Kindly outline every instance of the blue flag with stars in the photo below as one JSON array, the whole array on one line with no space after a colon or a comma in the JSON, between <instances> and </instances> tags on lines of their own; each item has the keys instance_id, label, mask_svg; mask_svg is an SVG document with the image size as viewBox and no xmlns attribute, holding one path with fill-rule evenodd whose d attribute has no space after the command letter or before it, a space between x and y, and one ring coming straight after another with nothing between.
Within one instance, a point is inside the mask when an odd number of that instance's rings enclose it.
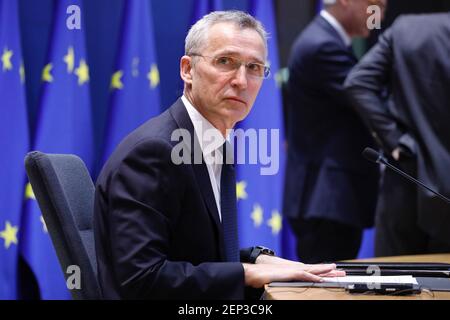
<instances>
[{"instance_id":1,"label":"blue flag with stars","mask_svg":"<svg viewBox=\"0 0 450 320\"><path fill-rule=\"evenodd\" d=\"M103 164L121 140L128 134L144 122L160 113L160 95L159 91L160 77L157 62L154 40L152 16L148 1L138 0L127 0L124 5L121 29L121 37L119 43L116 68L111 79L111 90L106 128L105 141L102 159Z\"/></svg>"},{"instance_id":2,"label":"blue flag with stars","mask_svg":"<svg viewBox=\"0 0 450 320\"><path fill-rule=\"evenodd\" d=\"M60 0L55 3L53 21L53 27L47 61L42 71L42 87L39 114L34 138L33 149L48 153L68 153L75 154L82 158L88 169L92 171L93 165L93 132L89 92L89 68L86 55L82 5L82 0ZM27 200L23 220L23 227L20 236L20 250L33 272L37 281L42 299L69 299L70 295L52 244L41 213L33 195L31 188L27 185Z\"/></svg>"},{"instance_id":3,"label":"blue flag with stars","mask_svg":"<svg viewBox=\"0 0 450 320\"><path fill-rule=\"evenodd\" d=\"M0 149L2 153L0 160L0 285L0 300L18 298L17 282L18 278L17 270L18 258L18 236L20 231L20 221L25 183L25 173L23 161L26 153L29 149L29 136L24 84L24 71L22 57L18 16L18 0L0 0L0 124Z\"/></svg>"},{"instance_id":4,"label":"blue flag with stars","mask_svg":"<svg viewBox=\"0 0 450 320\"><path fill-rule=\"evenodd\" d=\"M268 60L271 70L271 76L263 82L260 92L250 113L245 120L238 124L238 128L245 130L256 130L254 134L258 137L257 143L246 150L247 154L252 147L258 158L258 165L250 163L250 157L247 157L246 164L239 164L239 156L236 168L237 174L238 221L240 242L241 247L260 245L270 247L280 256L291 258L292 256L289 240L287 244L284 234L287 224L283 220L281 211L285 156L284 141L284 132L282 112L282 101L280 88L276 81L279 70L275 19L272 1L252 1L250 9L251 14L263 24L270 36L268 43Z\"/></svg>"}]
</instances>

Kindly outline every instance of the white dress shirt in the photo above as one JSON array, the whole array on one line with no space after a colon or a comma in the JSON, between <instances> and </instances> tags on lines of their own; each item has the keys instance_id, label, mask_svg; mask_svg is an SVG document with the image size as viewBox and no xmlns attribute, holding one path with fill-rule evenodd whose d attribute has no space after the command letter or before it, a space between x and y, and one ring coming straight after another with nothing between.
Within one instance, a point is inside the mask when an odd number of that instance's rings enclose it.
<instances>
[{"instance_id":1,"label":"white dress shirt","mask_svg":"<svg viewBox=\"0 0 450 320\"><path fill-rule=\"evenodd\" d=\"M320 14L337 32L346 46L348 47L350 46L352 42L351 38L337 19L327 11L325 10L321 10Z\"/></svg>"},{"instance_id":2,"label":"white dress shirt","mask_svg":"<svg viewBox=\"0 0 450 320\"><path fill-rule=\"evenodd\" d=\"M220 131L216 128L204 117L200 113L189 101L183 94L181 99L186 108L186 109L193 124L195 133L200 144L207 168L219 215L221 221L220 192L221 175L222 167L222 163L214 160L215 159L222 159L221 145L226 141ZM212 134L214 135L214 139L217 139L213 145L214 140L210 140ZM207 130L209 134L205 134Z\"/></svg>"}]
</instances>

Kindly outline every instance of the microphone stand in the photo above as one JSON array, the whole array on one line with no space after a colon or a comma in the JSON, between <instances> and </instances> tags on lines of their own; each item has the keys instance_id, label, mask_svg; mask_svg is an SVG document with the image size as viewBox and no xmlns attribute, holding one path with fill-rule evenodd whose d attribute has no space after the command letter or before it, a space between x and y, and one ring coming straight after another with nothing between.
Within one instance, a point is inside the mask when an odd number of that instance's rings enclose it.
<instances>
[{"instance_id":1,"label":"microphone stand","mask_svg":"<svg viewBox=\"0 0 450 320\"><path fill-rule=\"evenodd\" d=\"M417 184L428 190L446 202L450 204L450 199L447 198L441 194L433 190L429 187L418 180L407 174L389 163L384 157L380 157L378 162L382 163L392 170L399 174L405 178L412 181Z\"/></svg>"}]
</instances>

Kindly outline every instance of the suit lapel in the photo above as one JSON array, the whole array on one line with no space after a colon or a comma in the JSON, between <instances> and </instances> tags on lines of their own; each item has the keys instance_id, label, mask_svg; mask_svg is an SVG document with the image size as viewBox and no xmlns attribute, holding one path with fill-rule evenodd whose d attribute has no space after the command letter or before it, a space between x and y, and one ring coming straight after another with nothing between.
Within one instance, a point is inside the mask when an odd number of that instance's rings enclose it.
<instances>
[{"instance_id":1,"label":"suit lapel","mask_svg":"<svg viewBox=\"0 0 450 320\"><path fill-rule=\"evenodd\" d=\"M320 15L319 14L316 18L315 22L337 42L338 42L340 46L349 53L349 54L355 62L356 63L357 62L357 58L351 46L347 47L339 34L329 22L324 18Z\"/></svg>"},{"instance_id":2,"label":"suit lapel","mask_svg":"<svg viewBox=\"0 0 450 320\"><path fill-rule=\"evenodd\" d=\"M176 103L170 108L170 113L180 128L188 130L190 134L190 136L194 138L190 144L186 143L186 146L190 151L192 167L203 199L214 224L218 237L219 250L221 258L224 259L225 255L224 249L222 225L219 216L218 210L213 192L209 175L207 168L202 156L200 165L194 162L194 154L193 150L201 150L200 145L193 126L186 109L181 99L178 99Z\"/></svg>"}]
</instances>

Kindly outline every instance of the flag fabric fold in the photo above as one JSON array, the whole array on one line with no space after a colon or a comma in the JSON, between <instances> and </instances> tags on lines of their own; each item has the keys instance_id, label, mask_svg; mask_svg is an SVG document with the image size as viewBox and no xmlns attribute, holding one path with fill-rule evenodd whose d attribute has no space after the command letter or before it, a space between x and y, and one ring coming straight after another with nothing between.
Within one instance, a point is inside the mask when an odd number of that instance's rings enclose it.
<instances>
[{"instance_id":1,"label":"flag fabric fold","mask_svg":"<svg viewBox=\"0 0 450 320\"><path fill-rule=\"evenodd\" d=\"M0 285L0 300L6 299L10 300L19 298L18 283L18 241L21 230L20 220L23 203L23 196L25 188L25 173L23 161L26 153L29 149L29 137L27 113L24 84L25 77L20 40L20 29L18 15L18 0L0 0L0 95L1 99L0 108L0 149L2 153L0 160Z\"/></svg>"},{"instance_id":2,"label":"flag fabric fold","mask_svg":"<svg viewBox=\"0 0 450 320\"><path fill-rule=\"evenodd\" d=\"M223 10L224 8L222 0L198 0L194 2L194 4L191 19L191 25L193 25L205 15L213 11Z\"/></svg>"},{"instance_id":3,"label":"flag fabric fold","mask_svg":"<svg viewBox=\"0 0 450 320\"><path fill-rule=\"evenodd\" d=\"M94 162L93 131L91 112L89 84L89 66L86 53L84 28L82 23L82 0L60 0L55 3L51 41L47 57L47 62L43 68L40 107L33 142L33 149L48 153L68 153L77 155L84 161L88 169L92 172ZM38 284L41 299L70 299L70 293L66 285L63 272L60 266L43 218L34 196L31 188L28 183L26 195L26 205L22 221L23 227L20 236L20 251L33 272ZM68 11L68 7L80 9Z\"/></svg>"},{"instance_id":4,"label":"flag fabric fold","mask_svg":"<svg viewBox=\"0 0 450 320\"><path fill-rule=\"evenodd\" d=\"M160 78L155 47L152 14L148 1L136 0L127 0L125 4L121 28L121 37L119 43L116 66L111 79L110 96L108 115L104 140L104 146L101 161L101 165L105 162L115 148L125 136L150 118L160 113L160 94L159 90Z\"/></svg>"}]
</instances>

